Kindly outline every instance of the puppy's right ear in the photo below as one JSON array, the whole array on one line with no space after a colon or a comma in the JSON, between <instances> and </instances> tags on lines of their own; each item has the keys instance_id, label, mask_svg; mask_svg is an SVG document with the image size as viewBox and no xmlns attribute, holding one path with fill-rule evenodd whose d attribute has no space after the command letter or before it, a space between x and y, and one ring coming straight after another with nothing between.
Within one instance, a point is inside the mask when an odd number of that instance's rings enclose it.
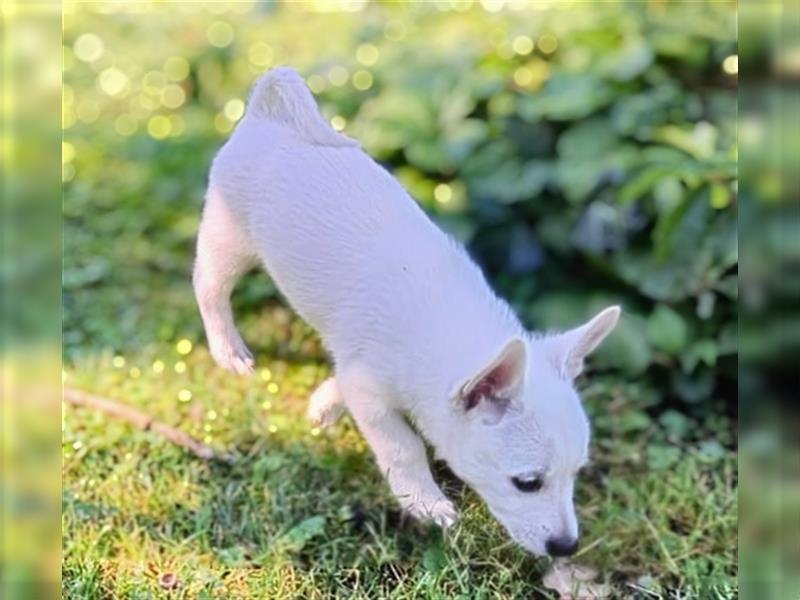
<instances>
[{"instance_id":1,"label":"puppy's right ear","mask_svg":"<svg viewBox=\"0 0 800 600\"><path fill-rule=\"evenodd\" d=\"M524 382L526 366L526 346L521 339L512 339L501 351L499 355L460 388L457 395L457 401L462 410L467 413L480 414L488 425L500 420L517 397Z\"/></svg>"}]
</instances>

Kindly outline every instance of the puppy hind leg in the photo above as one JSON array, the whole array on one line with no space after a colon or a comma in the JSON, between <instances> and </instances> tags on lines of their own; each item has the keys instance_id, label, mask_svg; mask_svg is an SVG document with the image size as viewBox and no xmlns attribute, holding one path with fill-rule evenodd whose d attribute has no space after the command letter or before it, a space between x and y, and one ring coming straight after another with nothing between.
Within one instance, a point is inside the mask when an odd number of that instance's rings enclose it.
<instances>
[{"instance_id":1,"label":"puppy hind leg","mask_svg":"<svg viewBox=\"0 0 800 600\"><path fill-rule=\"evenodd\" d=\"M315 391L310 395L307 411L307 417L315 427L327 427L333 425L340 417L344 411L343 401L334 377L330 377L317 387Z\"/></svg>"},{"instance_id":2,"label":"puppy hind leg","mask_svg":"<svg viewBox=\"0 0 800 600\"><path fill-rule=\"evenodd\" d=\"M222 198L209 191L198 234L196 258L193 274L193 286L203 322L211 354L220 366L241 375L247 375L253 372L254 359L235 326L230 301L231 292L243 273L256 264L255 254L251 251L246 233L236 221Z\"/></svg>"}]
</instances>

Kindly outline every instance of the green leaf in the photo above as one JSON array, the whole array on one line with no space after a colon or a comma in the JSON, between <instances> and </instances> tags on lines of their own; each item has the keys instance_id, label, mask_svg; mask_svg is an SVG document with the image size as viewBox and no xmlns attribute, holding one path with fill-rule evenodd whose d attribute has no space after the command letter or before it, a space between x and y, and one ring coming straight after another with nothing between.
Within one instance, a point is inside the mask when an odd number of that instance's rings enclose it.
<instances>
[{"instance_id":1,"label":"green leaf","mask_svg":"<svg viewBox=\"0 0 800 600\"><path fill-rule=\"evenodd\" d=\"M228 547L217 551L217 556L222 564L228 567L240 567L247 563L247 560L245 556L245 551L239 546Z\"/></svg>"},{"instance_id":2,"label":"green leaf","mask_svg":"<svg viewBox=\"0 0 800 600\"><path fill-rule=\"evenodd\" d=\"M598 349L591 358L592 364L601 369L618 369L629 375L638 375L646 371L652 360L652 350L645 334L644 320L638 315L626 313L611 334Z\"/></svg>"},{"instance_id":3,"label":"green leaf","mask_svg":"<svg viewBox=\"0 0 800 600\"><path fill-rule=\"evenodd\" d=\"M654 139L671 145L699 159L709 159L714 153L718 136L718 131L713 125L707 122L701 122L694 125L691 130L687 128L674 125L664 125L655 132Z\"/></svg>"},{"instance_id":4,"label":"green leaf","mask_svg":"<svg viewBox=\"0 0 800 600\"><path fill-rule=\"evenodd\" d=\"M551 77L540 92L532 96L525 96L520 101L519 109L521 116L527 120L534 121L544 118L559 121L577 119L585 117L610 103L613 99L615 94L612 88L607 82L592 75L572 73L558 72Z\"/></svg>"},{"instance_id":5,"label":"green leaf","mask_svg":"<svg viewBox=\"0 0 800 600\"><path fill-rule=\"evenodd\" d=\"M428 547L423 554L422 561L423 567L430 572L438 572L446 565L446 555L441 543L437 541L437 542Z\"/></svg>"},{"instance_id":6,"label":"green leaf","mask_svg":"<svg viewBox=\"0 0 800 600\"><path fill-rule=\"evenodd\" d=\"M671 467L679 461L681 457L681 448L674 446L651 444L646 450L648 466L652 469L658 471L665 470Z\"/></svg>"},{"instance_id":7,"label":"green leaf","mask_svg":"<svg viewBox=\"0 0 800 600\"><path fill-rule=\"evenodd\" d=\"M724 447L716 440L706 440L699 445L699 456L704 462L711 463L716 462L723 458L727 453Z\"/></svg>"},{"instance_id":8,"label":"green leaf","mask_svg":"<svg viewBox=\"0 0 800 600\"><path fill-rule=\"evenodd\" d=\"M653 423L651 419L644 411L627 411L619 416L619 427L624 432L633 432L645 430Z\"/></svg>"},{"instance_id":9,"label":"green leaf","mask_svg":"<svg viewBox=\"0 0 800 600\"><path fill-rule=\"evenodd\" d=\"M592 159L607 152L617 145L618 138L607 118L594 118L579 123L566 130L558 139L557 148L559 156L566 159Z\"/></svg>"},{"instance_id":10,"label":"green leaf","mask_svg":"<svg viewBox=\"0 0 800 600\"><path fill-rule=\"evenodd\" d=\"M618 199L620 203L627 204L637 200L646 194L657 184L663 179L672 175L672 169L665 167L658 166L646 168L622 187L618 193Z\"/></svg>"},{"instance_id":11,"label":"green leaf","mask_svg":"<svg viewBox=\"0 0 800 600\"><path fill-rule=\"evenodd\" d=\"M644 39L632 36L626 36L623 46L615 52L608 55L600 63L598 70L620 81L629 81L642 73L652 64L654 56L652 50Z\"/></svg>"},{"instance_id":12,"label":"green leaf","mask_svg":"<svg viewBox=\"0 0 800 600\"><path fill-rule=\"evenodd\" d=\"M659 421L666 431L669 437L681 440L687 437L694 425L692 421L683 414L674 410L667 410L659 417Z\"/></svg>"},{"instance_id":13,"label":"green leaf","mask_svg":"<svg viewBox=\"0 0 800 600\"><path fill-rule=\"evenodd\" d=\"M702 363L709 367L715 366L719 352L718 344L713 339L703 339L692 343L687 351L681 354L680 358L682 369L686 372L692 372L698 364Z\"/></svg>"},{"instance_id":14,"label":"green leaf","mask_svg":"<svg viewBox=\"0 0 800 600\"><path fill-rule=\"evenodd\" d=\"M291 529L280 538L278 545L288 550L295 551L299 551L310 541L314 538L323 534L326 526L326 519L322 516L314 516L303 521Z\"/></svg>"},{"instance_id":15,"label":"green leaf","mask_svg":"<svg viewBox=\"0 0 800 600\"><path fill-rule=\"evenodd\" d=\"M688 339L688 327L685 319L680 314L663 304L657 306L649 318L646 326L647 337L654 347L673 355L678 354L686 346Z\"/></svg>"},{"instance_id":16,"label":"green leaf","mask_svg":"<svg viewBox=\"0 0 800 600\"><path fill-rule=\"evenodd\" d=\"M712 207L718 210L728 207L730 203L732 194L730 186L716 183L711 185L710 198L710 202Z\"/></svg>"},{"instance_id":17,"label":"green leaf","mask_svg":"<svg viewBox=\"0 0 800 600\"><path fill-rule=\"evenodd\" d=\"M688 374L679 369L674 369L671 373L671 384L674 391L683 401L690 403L700 403L708 400L714 386L714 375L710 372L706 370L698 370L691 374Z\"/></svg>"},{"instance_id":18,"label":"green leaf","mask_svg":"<svg viewBox=\"0 0 800 600\"><path fill-rule=\"evenodd\" d=\"M413 142L406 147L405 153L409 163L427 172L437 172L448 173L453 170L454 164L450 159L443 145L437 139L421 139Z\"/></svg>"}]
</instances>

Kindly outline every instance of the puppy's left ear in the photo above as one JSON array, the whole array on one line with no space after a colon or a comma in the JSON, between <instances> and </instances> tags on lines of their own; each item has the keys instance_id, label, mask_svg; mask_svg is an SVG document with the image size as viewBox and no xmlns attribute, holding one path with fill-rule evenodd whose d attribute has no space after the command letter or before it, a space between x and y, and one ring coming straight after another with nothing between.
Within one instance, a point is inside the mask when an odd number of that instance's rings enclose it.
<instances>
[{"instance_id":1,"label":"puppy's left ear","mask_svg":"<svg viewBox=\"0 0 800 600\"><path fill-rule=\"evenodd\" d=\"M524 341L515 338L509 341L500 351L499 355L461 386L455 395L459 410L466 414L480 415L485 424L495 424L501 420L511 406L517 399L523 384L525 375L527 350Z\"/></svg>"},{"instance_id":2,"label":"puppy's left ear","mask_svg":"<svg viewBox=\"0 0 800 600\"><path fill-rule=\"evenodd\" d=\"M585 357L598 347L605 338L614 328L618 321L621 311L620 306L613 306L603 310L588 322L578 327L556 336L555 340L557 366L564 376L575 379L582 371Z\"/></svg>"}]
</instances>

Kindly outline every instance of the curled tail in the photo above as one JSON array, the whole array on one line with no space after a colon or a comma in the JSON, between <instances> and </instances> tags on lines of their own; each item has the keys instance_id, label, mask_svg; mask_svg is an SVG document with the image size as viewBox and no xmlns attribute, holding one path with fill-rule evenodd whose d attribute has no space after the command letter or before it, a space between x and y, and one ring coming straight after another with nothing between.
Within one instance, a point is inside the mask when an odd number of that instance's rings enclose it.
<instances>
[{"instance_id":1,"label":"curled tail","mask_svg":"<svg viewBox=\"0 0 800 600\"><path fill-rule=\"evenodd\" d=\"M255 117L267 119L287 126L310 143L329 146L356 146L357 142L335 131L325 120L320 113L313 96L301 76L293 69L285 67L271 69L256 82L249 98L247 112Z\"/></svg>"}]
</instances>

